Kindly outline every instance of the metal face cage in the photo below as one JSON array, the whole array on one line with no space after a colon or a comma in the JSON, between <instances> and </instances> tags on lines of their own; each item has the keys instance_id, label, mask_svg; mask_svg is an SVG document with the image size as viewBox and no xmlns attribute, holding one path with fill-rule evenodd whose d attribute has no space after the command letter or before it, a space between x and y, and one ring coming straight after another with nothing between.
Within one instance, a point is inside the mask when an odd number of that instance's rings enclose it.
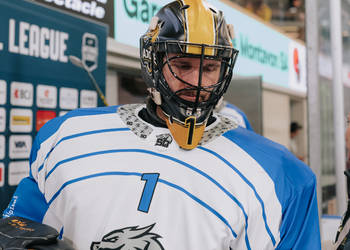
<instances>
[{"instance_id":1,"label":"metal face cage","mask_svg":"<svg viewBox=\"0 0 350 250\"><path fill-rule=\"evenodd\" d=\"M231 80L233 68L238 54L238 50L228 46L196 44L178 41L166 41L162 42L155 42L152 44L153 60L154 63L152 72L158 78L155 83L155 87L162 95L171 106L176 105L181 108L177 110L177 116L182 120L190 115L196 116L199 121L205 119L225 92ZM188 79L180 72L189 72L197 69L198 75L197 79ZM168 82L170 78L164 75L164 70L168 70L172 76L171 82ZM215 80L205 77L209 74L213 74L213 70L217 76ZM174 89L173 84L174 81L183 88ZM170 107L171 111L175 111L175 107ZM187 99L182 97L187 95Z\"/></svg>"}]
</instances>

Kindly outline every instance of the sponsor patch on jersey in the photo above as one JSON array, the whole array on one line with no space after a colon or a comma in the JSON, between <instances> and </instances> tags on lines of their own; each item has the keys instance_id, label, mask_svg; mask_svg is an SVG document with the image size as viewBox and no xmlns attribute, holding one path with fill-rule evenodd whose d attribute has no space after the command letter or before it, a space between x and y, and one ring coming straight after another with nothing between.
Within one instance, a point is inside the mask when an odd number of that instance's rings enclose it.
<instances>
[{"instance_id":1,"label":"sponsor patch on jersey","mask_svg":"<svg viewBox=\"0 0 350 250\"><path fill-rule=\"evenodd\" d=\"M159 235L151 232L155 224L154 224L141 228L137 228L140 226L133 226L115 230L103 236L102 240L98 242L92 242L90 249L92 250L105 249L123 250L136 249L145 249L160 250L164 250L164 248L158 239L163 237Z\"/></svg>"},{"instance_id":2,"label":"sponsor patch on jersey","mask_svg":"<svg viewBox=\"0 0 350 250\"><path fill-rule=\"evenodd\" d=\"M171 143L172 143L173 139L171 135L172 134L167 133L165 134L156 135L156 141L155 146L159 146L163 147L168 148Z\"/></svg>"}]
</instances>

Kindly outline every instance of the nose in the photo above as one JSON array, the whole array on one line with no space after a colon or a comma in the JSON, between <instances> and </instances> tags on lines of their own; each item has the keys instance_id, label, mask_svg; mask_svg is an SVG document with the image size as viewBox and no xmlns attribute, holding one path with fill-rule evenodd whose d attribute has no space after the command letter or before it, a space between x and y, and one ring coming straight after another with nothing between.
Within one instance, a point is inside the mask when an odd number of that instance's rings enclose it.
<instances>
[{"instance_id":1,"label":"nose","mask_svg":"<svg viewBox=\"0 0 350 250\"><path fill-rule=\"evenodd\" d=\"M189 83L194 86L198 86L199 81L199 77L200 73L198 72L200 72L198 68L191 70L191 72L190 73L185 75L183 78L183 80Z\"/></svg>"}]
</instances>

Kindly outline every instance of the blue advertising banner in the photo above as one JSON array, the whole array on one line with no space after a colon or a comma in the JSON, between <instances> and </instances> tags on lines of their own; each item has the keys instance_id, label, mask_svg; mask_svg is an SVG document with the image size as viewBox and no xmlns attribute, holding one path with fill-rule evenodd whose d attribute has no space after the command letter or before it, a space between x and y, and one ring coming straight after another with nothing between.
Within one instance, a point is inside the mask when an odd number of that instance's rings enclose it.
<instances>
[{"instance_id":1,"label":"blue advertising banner","mask_svg":"<svg viewBox=\"0 0 350 250\"><path fill-rule=\"evenodd\" d=\"M107 26L87 21L26 0L0 0L0 156L0 212L6 207L16 187L22 178L29 174L29 156L32 143L37 131L49 120L70 110L81 107L94 107L102 105L95 90L91 84L87 72L71 63L68 56L76 56L95 78L101 90L105 92L106 60L106 39L108 32Z\"/></svg>"}]
</instances>

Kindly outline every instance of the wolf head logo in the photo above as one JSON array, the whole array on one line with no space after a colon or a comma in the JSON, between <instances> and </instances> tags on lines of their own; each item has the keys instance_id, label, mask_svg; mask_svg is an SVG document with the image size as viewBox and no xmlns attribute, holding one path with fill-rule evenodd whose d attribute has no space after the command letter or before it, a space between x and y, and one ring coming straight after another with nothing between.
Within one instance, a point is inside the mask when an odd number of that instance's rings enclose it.
<instances>
[{"instance_id":1,"label":"wolf head logo","mask_svg":"<svg viewBox=\"0 0 350 250\"><path fill-rule=\"evenodd\" d=\"M100 242L92 242L90 250L105 250L109 249L116 250L165 250L161 244L157 239L162 237L157 234L150 232L155 224L153 224L142 228L138 228L138 226L124 228L115 230L105 235Z\"/></svg>"}]
</instances>

